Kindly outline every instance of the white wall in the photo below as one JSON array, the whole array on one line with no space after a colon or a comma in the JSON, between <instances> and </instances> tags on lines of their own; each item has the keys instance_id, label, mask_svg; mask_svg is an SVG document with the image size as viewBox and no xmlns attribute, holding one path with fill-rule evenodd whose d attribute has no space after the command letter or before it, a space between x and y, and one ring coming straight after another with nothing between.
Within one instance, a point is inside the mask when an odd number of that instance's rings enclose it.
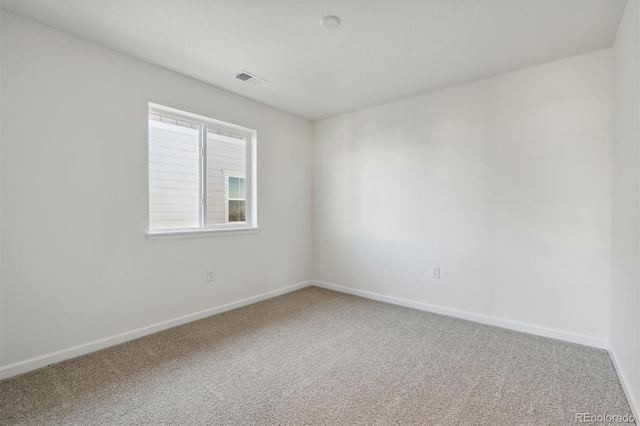
<instances>
[{"instance_id":1,"label":"white wall","mask_svg":"<svg viewBox=\"0 0 640 426\"><path fill-rule=\"evenodd\" d=\"M314 124L314 278L320 281L470 313L555 330L557 335L592 344L606 345L609 329L612 84L612 51L607 49L319 121ZM430 267L441 266L441 280L430 279Z\"/></svg>"},{"instance_id":2,"label":"white wall","mask_svg":"<svg viewBox=\"0 0 640 426\"><path fill-rule=\"evenodd\" d=\"M614 45L614 127L613 150L612 237L612 281L611 288L612 296L610 345L612 353L616 361L618 371L624 383L630 404L635 405L636 414L640 414L640 222L640 63L640 8L637 1L628 1Z\"/></svg>"},{"instance_id":3,"label":"white wall","mask_svg":"<svg viewBox=\"0 0 640 426\"><path fill-rule=\"evenodd\" d=\"M311 123L227 92L4 12L2 19L2 101L4 110L2 130L2 248L1 365L5 365L213 307L305 281L310 277L311 225ZM147 102L153 102L258 130L259 225L263 228L259 234L151 241L144 235L148 224ZM215 284L205 282L208 267L218 270Z\"/></svg>"}]
</instances>

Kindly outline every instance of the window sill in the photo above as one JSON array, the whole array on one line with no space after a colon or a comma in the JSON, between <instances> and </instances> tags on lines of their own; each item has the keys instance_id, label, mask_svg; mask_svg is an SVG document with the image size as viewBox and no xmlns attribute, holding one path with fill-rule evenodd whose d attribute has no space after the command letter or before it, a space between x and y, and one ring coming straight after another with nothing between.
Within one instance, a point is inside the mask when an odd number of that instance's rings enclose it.
<instances>
[{"instance_id":1,"label":"window sill","mask_svg":"<svg viewBox=\"0 0 640 426\"><path fill-rule=\"evenodd\" d=\"M261 228L257 227L244 227L240 228L207 229L187 230L157 231L151 231L147 232L147 237L151 240L157 240L181 238L191 238L204 237L223 236L245 234L252 234L260 232Z\"/></svg>"}]
</instances>

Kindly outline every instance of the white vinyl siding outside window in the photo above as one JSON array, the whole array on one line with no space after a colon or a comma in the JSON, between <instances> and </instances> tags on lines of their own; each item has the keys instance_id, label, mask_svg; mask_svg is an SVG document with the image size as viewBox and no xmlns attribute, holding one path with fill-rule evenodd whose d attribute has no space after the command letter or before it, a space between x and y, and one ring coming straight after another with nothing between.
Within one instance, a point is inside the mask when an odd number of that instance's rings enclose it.
<instances>
[{"instance_id":1,"label":"white vinyl siding outside window","mask_svg":"<svg viewBox=\"0 0 640 426\"><path fill-rule=\"evenodd\" d=\"M164 107L150 104L148 125L149 129L149 234L190 233L201 231L220 231L256 229L255 182L255 153L256 131Z\"/></svg>"}]
</instances>

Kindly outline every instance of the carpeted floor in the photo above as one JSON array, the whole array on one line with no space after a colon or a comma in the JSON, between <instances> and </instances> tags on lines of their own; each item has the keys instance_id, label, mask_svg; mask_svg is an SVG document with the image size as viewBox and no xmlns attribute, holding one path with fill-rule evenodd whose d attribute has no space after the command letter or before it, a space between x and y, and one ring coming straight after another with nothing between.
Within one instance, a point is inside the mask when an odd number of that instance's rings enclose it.
<instances>
[{"instance_id":1,"label":"carpeted floor","mask_svg":"<svg viewBox=\"0 0 640 426\"><path fill-rule=\"evenodd\" d=\"M0 424L126 425L574 425L575 413L624 414L630 411L609 357L605 351L405 308L311 287L286 295L169 330L0 382Z\"/></svg>"}]
</instances>

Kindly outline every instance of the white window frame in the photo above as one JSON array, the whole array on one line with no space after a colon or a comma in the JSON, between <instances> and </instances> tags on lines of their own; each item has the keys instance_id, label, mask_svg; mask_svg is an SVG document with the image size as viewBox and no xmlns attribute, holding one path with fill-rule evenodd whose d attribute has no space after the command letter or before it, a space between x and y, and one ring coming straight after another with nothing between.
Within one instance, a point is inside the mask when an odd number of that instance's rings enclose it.
<instances>
[{"instance_id":1,"label":"white window frame","mask_svg":"<svg viewBox=\"0 0 640 426\"><path fill-rule=\"evenodd\" d=\"M225 223L245 223L243 222L229 222L228 218L229 212L228 208L229 206L229 201L236 200L241 200L247 202L246 181L246 174L242 172L235 171L229 170L223 170L223 174L225 182ZM237 178L241 178L245 180L245 199L229 199L229 178L232 177ZM245 203L245 210L247 206Z\"/></svg>"},{"instance_id":2,"label":"white window frame","mask_svg":"<svg viewBox=\"0 0 640 426\"><path fill-rule=\"evenodd\" d=\"M177 228L149 229L147 233L149 238L186 235L205 235L256 232L260 229L257 222L257 132L251 129L153 103L149 103L149 114L158 114L171 118L199 125L200 163L200 203L199 228ZM245 222L228 222L228 178L225 172L225 223L209 225L207 223L207 136L209 132L221 135L229 135L230 142L234 138L244 138L246 153L245 173L238 172L245 180L245 201L246 205ZM147 136L147 148L149 144Z\"/></svg>"}]
</instances>

